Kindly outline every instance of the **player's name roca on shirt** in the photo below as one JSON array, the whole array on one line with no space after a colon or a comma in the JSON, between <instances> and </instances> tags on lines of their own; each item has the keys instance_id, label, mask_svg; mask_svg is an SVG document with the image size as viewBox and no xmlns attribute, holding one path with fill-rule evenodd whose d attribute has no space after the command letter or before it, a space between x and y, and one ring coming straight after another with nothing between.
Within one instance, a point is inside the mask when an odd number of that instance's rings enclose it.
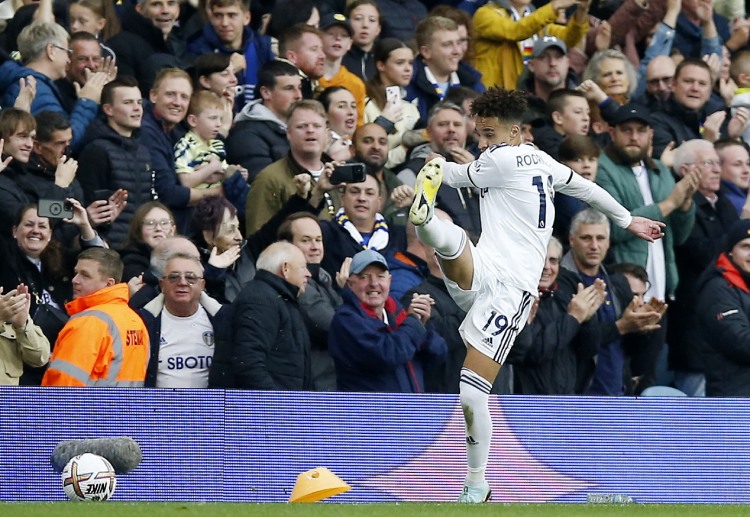
<instances>
[{"instance_id":1,"label":"player's name roca on shirt","mask_svg":"<svg viewBox=\"0 0 750 517\"><path fill-rule=\"evenodd\" d=\"M611 214L615 223L624 228L630 224L632 218L627 210L622 207L605 191L530 144L515 146L501 144L489 148L475 161L469 164L445 163L443 183L455 187L473 186L480 189L480 213L482 233L477 246L501 281L532 293L536 292L555 218L554 193L559 191L580 199L605 213Z\"/></svg>"}]
</instances>

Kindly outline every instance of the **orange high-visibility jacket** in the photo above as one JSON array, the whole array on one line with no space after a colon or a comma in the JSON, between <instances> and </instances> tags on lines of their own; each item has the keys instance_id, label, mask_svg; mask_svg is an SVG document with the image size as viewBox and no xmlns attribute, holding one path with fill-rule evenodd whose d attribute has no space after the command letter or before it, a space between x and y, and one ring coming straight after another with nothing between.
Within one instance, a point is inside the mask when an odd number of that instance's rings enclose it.
<instances>
[{"instance_id":1,"label":"orange high-visibility jacket","mask_svg":"<svg viewBox=\"0 0 750 517\"><path fill-rule=\"evenodd\" d=\"M43 379L42 386L95 386L102 387L125 386L143 386L149 357L149 339L148 332L142 320L128 305L128 284L120 283L74 300L65 305L71 317L58 336L48 370Z\"/></svg>"}]
</instances>

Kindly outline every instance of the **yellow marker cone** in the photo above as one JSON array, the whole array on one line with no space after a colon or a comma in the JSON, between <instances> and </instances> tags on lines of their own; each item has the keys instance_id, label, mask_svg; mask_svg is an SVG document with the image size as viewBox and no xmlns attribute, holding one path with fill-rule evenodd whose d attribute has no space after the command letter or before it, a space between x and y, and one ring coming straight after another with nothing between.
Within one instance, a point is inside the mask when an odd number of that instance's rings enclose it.
<instances>
[{"instance_id":1,"label":"yellow marker cone","mask_svg":"<svg viewBox=\"0 0 750 517\"><path fill-rule=\"evenodd\" d=\"M328 469L324 467L319 467L299 474L295 485L289 500L290 503L310 503L319 501L347 491L351 489L349 485Z\"/></svg>"}]
</instances>

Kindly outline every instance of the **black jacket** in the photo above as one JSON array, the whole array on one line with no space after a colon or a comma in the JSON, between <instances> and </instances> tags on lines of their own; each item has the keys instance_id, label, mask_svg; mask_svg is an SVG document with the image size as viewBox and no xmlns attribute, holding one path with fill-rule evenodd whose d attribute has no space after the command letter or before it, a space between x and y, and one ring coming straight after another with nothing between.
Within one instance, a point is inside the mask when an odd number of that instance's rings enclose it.
<instances>
[{"instance_id":1,"label":"black jacket","mask_svg":"<svg viewBox=\"0 0 750 517\"><path fill-rule=\"evenodd\" d=\"M534 139L534 143L541 150L550 155L553 159L558 160L559 154L559 147L565 135L558 133L554 128L551 121L547 120L543 126L531 129Z\"/></svg>"},{"instance_id":2,"label":"black jacket","mask_svg":"<svg viewBox=\"0 0 750 517\"><path fill-rule=\"evenodd\" d=\"M657 110L652 112L651 116L654 133L653 138L653 156L659 157L670 142L674 142L675 148L688 140L701 138L701 129L703 122L708 114L704 110L698 111L689 110L675 100L673 95Z\"/></svg>"},{"instance_id":3,"label":"black jacket","mask_svg":"<svg viewBox=\"0 0 750 517\"><path fill-rule=\"evenodd\" d=\"M427 17L427 10L424 4L418 0L380 0L377 5L381 14L381 24L382 30L380 34L380 38L396 38L402 41L407 41L413 38L416 27L418 23Z\"/></svg>"},{"instance_id":4,"label":"black jacket","mask_svg":"<svg viewBox=\"0 0 750 517\"><path fill-rule=\"evenodd\" d=\"M373 51L366 52L356 45L353 45L342 60L342 64L346 69L359 77L365 83L377 74Z\"/></svg>"},{"instance_id":5,"label":"black jacket","mask_svg":"<svg viewBox=\"0 0 750 517\"><path fill-rule=\"evenodd\" d=\"M430 362L424 366L424 383L426 392L445 393L459 393L460 374L466 355L466 346L458 330L467 313L458 306L449 293L443 279L430 274L422 283L412 288L405 293L401 300L402 306L408 306L414 293L429 294L435 302L433 306L429 323L436 332L445 339L447 346L447 352L446 361L442 363Z\"/></svg>"},{"instance_id":6,"label":"black jacket","mask_svg":"<svg viewBox=\"0 0 750 517\"><path fill-rule=\"evenodd\" d=\"M595 318L582 324L567 313L568 306L575 292L570 289L578 283L577 275L564 269L560 269L557 281L551 290L540 301L536 315L532 323L526 326L517 339L508 359L514 366L514 393L529 395L571 395L577 393L578 365L591 362L598 351L600 338L599 331Z\"/></svg>"},{"instance_id":7,"label":"black jacket","mask_svg":"<svg viewBox=\"0 0 750 517\"><path fill-rule=\"evenodd\" d=\"M70 196L75 190L60 188L54 184L54 178L45 178L40 175L30 174L29 170L33 166L11 161L8 167L0 173L0 235L11 236L12 232L12 227L21 208L28 203L37 202L41 198L52 199L61 201ZM7 155L1 155L0 160L6 159Z\"/></svg>"},{"instance_id":8,"label":"black jacket","mask_svg":"<svg viewBox=\"0 0 750 517\"><path fill-rule=\"evenodd\" d=\"M695 223L689 238L681 245L675 247L675 255L680 281L675 293L675 300L670 303L668 333L670 369L691 372L703 372L705 365L700 351L706 346L701 339L695 307L697 297L696 286L701 275L715 260L720 253L725 233L739 217L731 202L721 192L714 207L702 194L696 192L692 198L696 207Z\"/></svg>"},{"instance_id":9,"label":"black jacket","mask_svg":"<svg viewBox=\"0 0 750 517\"><path fill-rule=\"evenodd\" d=\"M696 312L700 323L699 327L705 342L703 357L706 379L706 395L710 397L750 397L750 292L747 274L741 273L723 252L714 266L708 269L698 282L697 290L698 294Z\"/></svg>"},{"instance_id":10,"label":"black jacket","mask_svg":"<svg viewBox=\"0 0 750 517\"><path fill-rule=\"evenodd\" d=\"M237 121L231 129L227 138L226 146L228 163L241 165L247 169L249 174L247 182L251 184L260 171L272 163L285 157L289 151L289 144L286 134L286 129L259 100L251 103L244 107L237 117Z\"/></svg>"},{"instance_id":11,"label":"black jacket","mask_svg":"<svg viewBox=\"0 0 750 517\"><path fill-rule=\"evenodd\" d=\"M321 265L334 279L342 264L347 257L352 257L364 248L357 242L352 237L344 228L334 221L320 221L323 237L325 253ZM389 225L389 243L383 250L378 250L384 257L399 251L406 249L406 235L404 226Z\"/></svg>"},{"instance_id":12,"label":"black jacket","mask_svg":"<svg viewBox=\"0 0 750 517\"><path fill-rule=\"evenodd\" d=\"M187 64L183 59L186 53L186 45L175 26L165 41L162 31L158 28L148 19L137 12L134 7L127 5L121 17L122 31L105 43L117 55L118 75L123 76L132 76L137 79L143 96L147 99L155 77L159 70L170 67L185 68Z\"/></svg>"},{"instance_id":13,"label":"black jacket","mask_svg":"<svg viewBox=\"0 0 750 517\"><path fill-rule=\"evenodd\" d=\"M150 265L151 247L145 243L142 242L138 243L129 243L126 247L119 251L121 259L124 265L122 280L126 282L133 278L145 273L149 271Z\"/></svg>"},{"instance_id":14,"label":"black jacket","mask_svg":"<svg viewBox=\"0 0 750 517\"><path fill-rule=\"evenodd\" d=\"M120 216L112 223L106 237L114 249L123 245L127 237L130 222L139 206L156 198L154 183L154 170L151 164L150 150L136 137L127 138L117 133L101 119L97 118L92 122L87 134L87 143L80 156L77 176L82 186L86 206L96 200L95 190L108 190L111 194L118 189L126 189L128 193L128 201Z\"/></svg>"},{"instance_id":15,"label":"black jacket","mask_svg":"<svg viewBox=\"0 0 750 517\"><path fill-rule=\"evenodd\" d=\"M314 389L311 372L310 341L297 301L298 288L272 273L262 270L257 272L254 279L246 285L238 297L228 308L226 324L221 326L217 333L217 343L209 378L209 387L291 391L310 390Z\"/></svg>"}]
</instances>

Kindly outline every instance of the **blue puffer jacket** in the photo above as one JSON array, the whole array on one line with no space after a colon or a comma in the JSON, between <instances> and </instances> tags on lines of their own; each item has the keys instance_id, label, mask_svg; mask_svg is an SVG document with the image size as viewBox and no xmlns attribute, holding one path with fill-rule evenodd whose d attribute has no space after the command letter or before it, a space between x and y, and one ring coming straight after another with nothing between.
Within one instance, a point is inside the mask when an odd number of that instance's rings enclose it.
<instances>
[{"instance_id":1,"label":"blue puffer jacket","mask_svg":"<svg viewBox=\"0 0 750 517\"><path fill-rule=\"evenodd\" d=\"M72 153L77 156L82 146L86 130L89 124L96 116L98 109L98 104L92 100L81 98L77 100L71 113L67 113L64 108L63 97L60 91L50 78L40 73L30 69L13 60L9 60L0 65L0 92L2 92L2 99L0 103L3 107L12 107L20 91L19 79L30 75L35 77L37 82L36 89L36 94L31 107L31 113L35 115L43 111L51 111L60 112L66 115L70 122L73 134L71 146Z\"/></svg>"},{"instance_id":2,"label":"blue puffer jacket","mask_svg":"<svg viewBox=\"0 0 750 517\"><path fill-rule=\"evenodd\" d=\"M335 361L338 391L383 392L396 392L409 393L424 392L423 368L427 362L443 363L447 354L447 344L441 336L423 326L415 316L409 316L397 301L389 297L385 306L388 317L388 324L376 317L374 313L362 306L355 294L348 288L343 291L344 302L334 315L329 334L329 352Z\"/></svg>"}]
</instances>

